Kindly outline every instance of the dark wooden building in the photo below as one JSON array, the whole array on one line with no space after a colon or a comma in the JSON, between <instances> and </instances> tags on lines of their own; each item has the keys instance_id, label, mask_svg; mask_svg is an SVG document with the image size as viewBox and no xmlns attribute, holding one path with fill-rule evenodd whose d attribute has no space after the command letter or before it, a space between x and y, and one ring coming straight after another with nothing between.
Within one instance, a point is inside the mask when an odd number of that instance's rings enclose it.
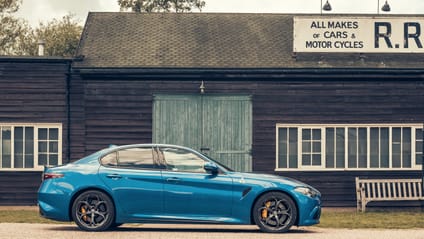
<instances>
[{"instance_id":1,"label":"dark wooden building","mask_svg":"<svg viewBox=\"0 0 424 239\"><path fill-rule=\"evenodd\" d=\"M89 13L77 55L69 71L70 80L63 71L62 105L51 108L62 109L63 119L54 109L41 117L51 123L61 123L62 134L61 163L74 160L112 144L124 144L157 142L185 145L206 153L221 162L239 170L276 174L300 179L318 188L323 194L324 206L356 206L354 182L356 176L382 178L421 178L424 110L423 54L389 53L301 53L293 51L293 16L276 14L149 14L123 13ZM0 110L1 118L8 108L2 104ZM24 174L20 171L5 170L17 176ZM59 81L52 76L53 85L59 86ZM32 111L22 110L32 116ZM7 179L3 179L2 185L7 184ZM64 60L63 68L69 64Z\"/></svg>"},{"instance_id":2,"label":"dark wooden building","mask_svg":"<svg viewBox=\"0 0 424 239\"><path fill-rule=\"evenodd\" d=\"M41 57L37 58L19 57L0 57L0 64L0 184L0 205L32 205L36 203L36 193L41 181L41 172L45 164L53 165L68 161L67 156L67 135L70 116L69 99L69 88L71 59Z\"/></svg>"}]
</instances>

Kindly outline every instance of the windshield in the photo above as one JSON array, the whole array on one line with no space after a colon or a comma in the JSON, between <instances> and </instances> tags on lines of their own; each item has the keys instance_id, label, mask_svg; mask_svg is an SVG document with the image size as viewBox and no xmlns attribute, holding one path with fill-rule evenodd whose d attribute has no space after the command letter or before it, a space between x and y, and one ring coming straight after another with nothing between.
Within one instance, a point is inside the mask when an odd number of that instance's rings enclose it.
<instances>
[{"instance_id":1,"label":"windshield","mask_svg":"<svg viewBox=\"0 0 424 239\"><path fill-rule=\"evenodd\" d=\"M202 153L201 153L202 155L213 162L219 166L223 168L227 171L232 172L234 172L234 170L225 165L222 164L213 159L207 155Z\"/></svg>"}]
</instances>

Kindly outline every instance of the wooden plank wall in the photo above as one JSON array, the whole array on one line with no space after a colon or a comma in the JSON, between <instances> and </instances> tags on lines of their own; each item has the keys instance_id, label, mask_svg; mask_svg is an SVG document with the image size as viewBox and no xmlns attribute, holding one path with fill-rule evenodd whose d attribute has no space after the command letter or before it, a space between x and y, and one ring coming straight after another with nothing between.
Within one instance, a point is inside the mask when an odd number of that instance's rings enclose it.
<instances>
[{"instance_id":1,"label":"wooden plank wall","mask_svg":"<svg viewBox=\"0 0 424 239\"><path fill-rule=\"evenodd\" d=\"M276 148L275 127L276 123L322 124L329 123L424 123L424 83L421 79L411 80L387 81L381 80L361 79L348 81L342 79L333 81L305 80L221 81L205 81L206 94L252 94L253 114L253 170L257 172L285 175L302 180L316 187L323 192L324 206L355 206L354 176L374 177L419 177L420 173L415 171L385 172L275 172L275 152ZM86 136L85 140L86 154L114 144L150 143L152 134L152 96L157 93L186 94L199 93L200 81L138 80L90 78L84 80Z\"/></svg>"},{"instance_id":2,"label":"wooden plank wall","mask_svg":"<svg viewBox=\"0 0 424 239\"><path fill-rule=\"evenodd\" d=\"M9 59L9 60L2 59L0 62L0 123L62 123L63 135L63 161L67 162L66 154L67 142L66 134L67 130L66 83L69 61L61 60L52 60L48 61L30 60L26 61ZM0 169L0 205L36 205L36 193L41 181L41 172L12 171L5 171Z\"/></svg>"}]
</instances>

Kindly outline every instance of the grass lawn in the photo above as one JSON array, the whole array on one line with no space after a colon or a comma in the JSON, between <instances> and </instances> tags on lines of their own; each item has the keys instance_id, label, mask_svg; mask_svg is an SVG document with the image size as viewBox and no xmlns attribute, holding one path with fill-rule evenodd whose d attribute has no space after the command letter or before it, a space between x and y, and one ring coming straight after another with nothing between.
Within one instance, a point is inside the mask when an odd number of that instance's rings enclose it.
<instances>
[{"instance_id":1,"label":"grass lawn","mask_svg":"<svg viewBox=\"0 0 424 239\"><path fill-rule=\"evenodd\" d=\"M358 212L343 212L331 211L329 212L324 212L321 217L321 223L317 226L324 228L345 228L349 229L366 228L395 229L403 229L420 228L424 228L424 212L393 212L389 211L383 212L368 212L364 213Z\"/></svg>"},{"instance_id":2,"label":"grass lawn","mask_svg":"<svg viewBox=\"0 0 424 239\"><path fill-rule=\"evenodd\" d=\"M424 212L373 212L359 213L352 211L324 211L321 218L321 222L317 227L326 228L345 228L349 229L364 228L398 229L419 228L424 228ZM40 217L37 210L12 210L0 209L0 223L62 223L46 219Z\"/></svg>"}]
</instances>

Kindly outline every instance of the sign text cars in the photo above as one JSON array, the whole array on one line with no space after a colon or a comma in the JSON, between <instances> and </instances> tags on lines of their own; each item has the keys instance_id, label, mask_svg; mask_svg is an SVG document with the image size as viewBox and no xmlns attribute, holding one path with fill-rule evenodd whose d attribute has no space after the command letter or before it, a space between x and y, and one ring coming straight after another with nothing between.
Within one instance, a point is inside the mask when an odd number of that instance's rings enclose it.
<instances>
[{"instance_id":1,"label":"sign text cars","mask_svg":"<svg viewBox=\"0 0 424 239\"><path fill-rule=\"evenodd\" d=\"M424 53L423 45L424 43L424 18L410 17L310 17L302 16L304 17L294 17L294 37L293 52L347 52L370 53Z\"/></svg>"}]
</instances>

